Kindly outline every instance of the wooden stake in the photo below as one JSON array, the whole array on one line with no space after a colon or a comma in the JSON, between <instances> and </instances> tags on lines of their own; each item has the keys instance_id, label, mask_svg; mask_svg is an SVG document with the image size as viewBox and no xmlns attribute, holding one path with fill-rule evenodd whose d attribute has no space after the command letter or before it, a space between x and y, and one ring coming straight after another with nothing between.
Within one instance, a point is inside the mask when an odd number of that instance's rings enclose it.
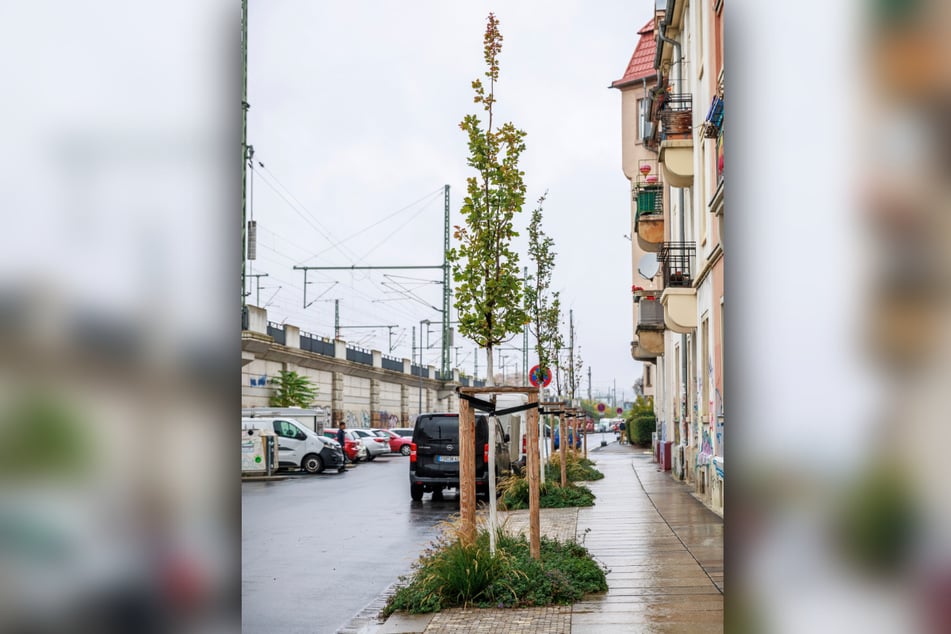
<instances>
[{"instance_id":1,"label":"wooden stake","mask_svg":"<svg viewBox=\"0 0 951 634\"><path fill-rule=\"evenodd\" d=\"M539 424L538 408L532 408L527 411L527 465L529 490L530 548L530 556L536 560L540 560L540 475L539 434L538 430ZM528 404L538 403L538 394L534 392L528 392Z\"/></svg>"},{"instance_id":2,"label":"wooden stake","mask_svg":"<svg viewBox=\"0 0 951 634\"><path fill-rule=\"evenodd\" d=\"M584 457L587 458L588 454L587 443L588 445L587 439L588 437L587 420L585 417L584 429L585 427L584 440L583 439L584 447Z\"/></svg>"},{"instance_id":3,"label":"wooden stake","mask_svg":"<svg viewBox=\"0 0 951 634\"><path fill-rule=\"evenodd\" d=\"M476 499L475 476L476 449L475 444L475 416L469 400L459 398L459 429L460 507L461 527L460 540L466 545L474 543L476 536Z\"/></svg>"},{"instance_id":4,"label":"wooden stake","mask_svg":"<svg viewBox=\"0 0 951 634\"><path fill-rule=\"evenodd\" d=\"M560 432L559 435L559 441L561 469L561 485L563 488L567 486L567 475L566 471L567 451L566 423L565 416L563 415L559 417Z\"/></svg>"}]
</instances>

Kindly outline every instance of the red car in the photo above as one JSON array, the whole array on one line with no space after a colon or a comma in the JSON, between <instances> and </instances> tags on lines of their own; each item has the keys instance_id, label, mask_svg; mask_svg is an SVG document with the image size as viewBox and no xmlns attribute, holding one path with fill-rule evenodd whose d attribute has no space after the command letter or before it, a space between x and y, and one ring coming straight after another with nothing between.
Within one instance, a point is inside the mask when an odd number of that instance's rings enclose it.
<instances>
[{"instance_id":1,"label":"red car","mask_svg":"<svg viewBox=\"0 0 951 634\"><path fill-rule=\"evenodd\" d=\"M344 451L348 460L355 463L359 461L360 450L362 447L362 442L353 434L351 430L346 430ZM337 431L332 429L324 429L323 435L337 441Z\"/></svg>"},{"instance_id":2,"label":"red car","mask_svg":"<svg viewBox=\"0 0 951 634\"><path fill-rule=\"evenodd\" d=\"M403 436L389 429L376 429L375 431L380 435L385 437L389 440L390 451L394 453L399 453L405 456L410 455L412 440L412 437Z\"/></svg>"}]
</instances>

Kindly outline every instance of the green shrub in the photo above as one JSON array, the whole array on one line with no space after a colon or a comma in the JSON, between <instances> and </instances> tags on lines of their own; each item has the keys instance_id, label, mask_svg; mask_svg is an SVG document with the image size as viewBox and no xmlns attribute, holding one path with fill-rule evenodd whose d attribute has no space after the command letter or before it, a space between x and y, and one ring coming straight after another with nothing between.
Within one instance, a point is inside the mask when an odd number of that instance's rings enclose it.
<instances>
[{"instance_id":1,"label":"green shrub","mask_svg":"<svg viewBox=\"0 0 951 634\"><path fill-rule=\"evenodd\" d=\"M566 462L566 471L567 481L570 483L582 481L592 481L602 479L605 475L594 467L595 463L588 459L568 451ZM546 467L546 480L551 479L560 482L560 469L561 459L560 452L552 455Z\"/></svg>"},{"instance_id":2,"label":"green shrub","mask_svg":"<svg viewBox=\"0 0 951 634\"><path fill-rule=\"evenodd\" d=\"M473 605L479 607L523 607L571 603L582 598L585 593L607 590L605 570L592 559L584 547L574 542L563 542L541 537L541 560L531 559L528 541L523 535L515 536L507 535L500 529L497 533L496 556L489 555L488 532L481 530L475 543L466 547L455 541L442 539L423 553L409 578L400 578L403 583L389 599L382 615L386 617L398 610L414 613L436 612L449 607Z\"/></svg>"},{"instance_id":3,"label":"green shrub","mask_svg":"<svg viewBox=\"0 0 951 634\"><path fill-rule=\"evenodd\" d=\"M627 425L627 430L629 441L634 445L645 446L651 443L652 434L656 429L656 416L652 413L643 413L635 416L633 422Z\"/></svg>"},{"instance_id":4,"label":"green shrub","mask_svg":"<svg viewBox=\"0 0 951 634\"><path fill-rule=\"evenodd\" d=\"M570 483L565 487L560 487L560 479L548 479L540 487L540 508L562 508L578 506L593 506L595 497L594 495L586 486ZM502 491L499 501L499 507L505 510L515 510L529 508L529 488L527 478L514 478L499 486Z\"/></svg>"}]
</instances>

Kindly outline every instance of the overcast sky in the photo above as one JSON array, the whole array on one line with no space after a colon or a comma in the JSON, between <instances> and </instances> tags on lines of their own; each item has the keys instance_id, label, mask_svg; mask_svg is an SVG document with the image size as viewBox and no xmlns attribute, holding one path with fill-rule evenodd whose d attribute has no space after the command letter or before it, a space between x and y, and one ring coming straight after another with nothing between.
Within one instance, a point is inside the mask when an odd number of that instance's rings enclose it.
<instances>
[{"instance_id":1,"label":"overcast sky","mask_svg":"<svg viewBox=\"0 0 951 634\"><path fill-rule=\"evenodd\" d=\"M450 185L452 224L459 224L468 168L466 138L457 125L467 113L482 113L472 101L471 81L483 74L482 40L487 13L495 10L504 39L495 120L510 121L528 133L522 161L529 203L518 221L522 267L528 264L523 241L534 201L548 189L543 222L558 251L553 287L574 312L576 339L586 366L591 365L595 394L614 385L629 395L641 365L630 358L631 321L629 217L629 186L620 169L620 94L606 87L622 75L637 41L637 31L651 17L651 1L483 3L406 2L322 2L284 0L249 3L248 137L255 150L252 211L258 226L258 249L252 272L262 273L260 299L272 321L292 323L314 334L333 335L334 302L321 300L303 308L303 273L292 266L384 266L441 264L444 184ZM410 330L422 320L439 321L439 314L425 304L440 307L439 271L309 272L307 298L339 299L341 326L395 324L393 356L410 358ZM343 330L342 339L388 353L387 328ZM474 346L457 337L459 366L472 373ZM434 327L424 362L439 366L438 327ZM412 301L394 290L398 284L417 293L424 301ZM249 303L257 304L257 290L251 280ZM502 350L501 354L521 362L520 353ZM479 375L484 377L485 355L479 357ZM508 345L521 347L521 334Z\"/></svg>"}]
</instances>

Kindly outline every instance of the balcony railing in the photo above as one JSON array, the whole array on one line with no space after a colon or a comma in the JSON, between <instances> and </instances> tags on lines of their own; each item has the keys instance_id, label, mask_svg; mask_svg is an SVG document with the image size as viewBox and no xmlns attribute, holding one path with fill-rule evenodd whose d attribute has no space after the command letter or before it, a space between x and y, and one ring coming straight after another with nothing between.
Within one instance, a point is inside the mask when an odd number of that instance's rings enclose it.
<instances>
[{"instance_id":1,"label":"balcony railing","mask_svg":"<svg viewBox=\"0 0 951 634\"><path fill-rule=\"evenodd\" d=\"M695 242L666 242L662 245L659 255L663 271L664 287L669 288L675 287L688 288L694 284L692 274L696 251Z\"/></svg>"},{"instance_id":2,"label":"balcony railing","mask_svg":"<svg viewBox=\"0 0 951 634\"><path fill-rule=\"evenodd\" d=\"M722 128L724 115L724 102L722 98L718 96L714 96L703 125L704 134L704 138L715 139L718 137Z\"/></svg>"},{"instance_id":3,"label":"balcony railing","mask_svg":"<svg viewBox=\"0 0 951 634\"><path fill-rule=\"evenodd\" d=\"M642 299L638 304L638 329L663 329L664 325L664 312L663 307L660 301L656 299Z\"/></svg>"},{"instance_id":4,"label":"balcony railing","mask_svg":"<svg viewBox=\"0 0 951 634\"><path fill-rule=\"evenodd\" d=\"M634 195L637 210L636 219L644 215L663 214L664 210L663 189L663 185L659 183L646 185L639 185L634 188Z\"/></svg>"},{"instance_id":5,"label":"balcony railing","mask_svg":"<svg viewBox=\"0 0 951 634\"><path fill-rule=\"evenodd\" d=\"M688 138L692 131L692 118L693 114L692 101L692 95L688 93L667 93L663 98L659 114L662 125L663 138L669 138L673 136L684 136Z\"/></svg>"}]
</instances>

